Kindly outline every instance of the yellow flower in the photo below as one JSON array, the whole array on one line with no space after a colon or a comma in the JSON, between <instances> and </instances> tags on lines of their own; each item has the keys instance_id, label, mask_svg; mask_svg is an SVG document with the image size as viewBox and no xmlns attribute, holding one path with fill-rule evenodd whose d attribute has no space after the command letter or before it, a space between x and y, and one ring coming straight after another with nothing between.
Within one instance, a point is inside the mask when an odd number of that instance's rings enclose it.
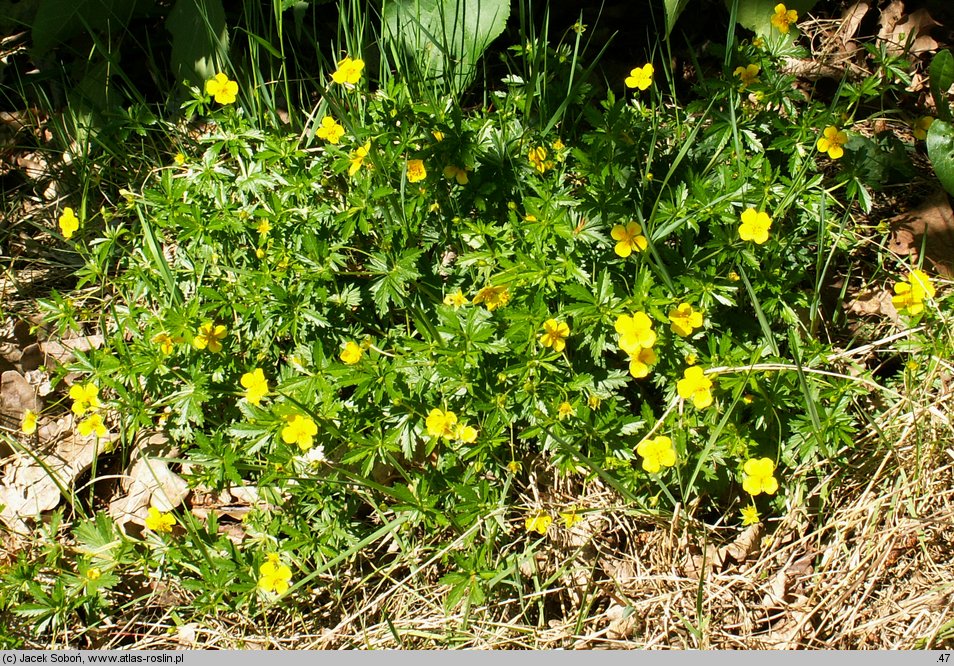
<instances>
[{"instance_id":1,"label":"yellow flower","mask_svg":"<svg viewBox=\"0 0 954 666\"><path fill-rule=\"evenodd\" d=\"M743 489L752 496L756 496L763 492L770 495L776 492L778 488L778 483L774 476L775 464L770 458L762 458L760 459L750 459L745 462L743 468Z\"/></svg>"},{"instance_id":2,"label":"yellow flower","mask_svg":"<svg viewBox=\"0 0 954 666\"><path fill-rule=\"evenodd\" d=\"M643 458L642 467L645 471L651 474L658 473L662 467L671 467L675 465L676 461L676 453L671 438L664 436L658 436L653 439L647 440L643 440L637 447L637 454Z\"/></svg>"},{"instance_id":3,"label":"yellow flower","mask_svg":"<svg viewBox=\"0 0 954 666\"><path fill-rule=\"evenodd\" d=\"M757 508L753 505L741 508L742 526L747 526L759 523L760 519Z\"/></svg>"},{"instance_id":4,"label":"yellow flower","mask_svg":"<svg viewBox=\"0 0 954 666\"><path fill-rule=\"evenodd\" d=\"M337 69L332 75L333 83L352 85L356 84L360 79L364 66L364 61L359 59L353 59L348 56L337 62Z\"/></svg>"},{"instance_id":5,"label":"yellow flower","mask_svg":"<svg viewBox=\"0 0 954 666\"><path fill-rule=\"evenodd\" d=\"M681 303L678 307L673 309L668 313L668 317L671 323L671 330L676 334L682 337L690 336L694 329L702 327L703 323L703 318L702 313L698 311L694 311L691 305L687 303Z\"/></svg>"},{"instance_id":6,"label":"yellow flower","mask_svg":"<svg viewBox=\"0 0 954 666\"><path fill-rule=\"evenodd\" d=\"M66 207L63 212L58 221L60 229L64 238L70 239L74 233L79 229L79 221L72 208Z\"/></svg>"},{"instance_id":7,"label":"yellow flower","mask_svg":"<svg viewBox=\"0 0 954 666\"><path fill-rule=\"evenodd\" d=\"M460 423L454 427L454 439L467 444L473 443L476 441L478 434L477 430L472 426Z\"/></svg>"},{"instance_id":8,"label":"yellow flower","mask_svg":"<svg viewBox=\"0 0 954 666\"><path fill-rule=\"evenodd\" d=\"M261 367L250 372L243 374L240 379L241 386L246 389L245 397L248 402L255 405L259 405L262 399L269 391L268 382Z\"/></svg>"},{"instance_id":9,"label":"yellow flower","mask_svg":"<svg viewBox=\"0 0 954 666\"><path fill-rule=\"evenodd\" d=\"M38 415L33 410L27 409L23 415L21 423L21 432L27 435L31 435L36 432Z\"/></svg>"},{"instance_id":10,"label":"yellow flower","mask_svg":"<svg viewBox=\"0 0 954 666\"><path fill-rule=\"evenodd\" d=\"M450 439L455 437L457 420L456 414L451 411L442 411L441 409L435 408L430 411L426 419L425 424L429 435L436 437L442 437L446 439Z\"/></svg>"},{"instance_id":11,"label":"yellow flower","mask_svg":"<svg viewBox=\"0 0 954 666\"><path fill-rule=\"evenodd\" d=\"M552 143L551 146L555 151L562 151L565 147L564 143L559 139L558 139Z\"/></svg>"},{"instance_id":12,"label":"yellow flower","mask_svg":"<svg viewBox=\"0 0 954 666\"><path fill-rule=\"evenodd\" d=\"M741 80L741 89L759 81L758 77L760 70L760 66L756 64L750 64L743 67L741 66L735 69L733 74Z\"/></svg>"},{"instance_id":13,"label":"yellow flower","mask_svg":"<svg viewBox=\"0 0 954 666\"><path fill-rule=\"evenodd\" d=\"M639 348L636 352L630 354L630 361L629 370L631 375L637 379L647 377L650 371L650 366L656 362L657 356L652 348Z\"/></svg>"},{"instance_id":14,"label":"yellow flower","mask_svg":"<svg viewBox=\"0 0 954 666\"><path fill-rule=\"evenodd\" d=\"M679 396L685 400L691 399L696 408L702 409L712 404L713 398L711 393L712 383L704 374L704 370L698 366L692 366L684 369L684 378L677 382L677 391Z\"/></svg>"},{"instance_id":15,"label":"yellow flower","mask_svg":"<svg viewBox=\"0 0 954 666\"><path fill-rule=\"evenodd\" d=\"M284 442L288 444L297 444L301 450L306 451L313 446L313 439L317 432L317 426L313 420L309 417L298 414L294 414L286 419L287 423L281 432L281 436Z\"/></svg>"},{"instance_id":16,"label":"yellow flower","mask_svg":"<svg viewBox=\"0 0 954 666\"><path fill-rule=\"evenodd\" d=\"M508 470L511 474L515 474L519 473L522 467L521 463L515 460L511 460L506 466Z\"/></svg>"},{"instance_id":17,"label":"yellow flower","mask_svg":"<svg viewBox=\"0 0 954 666\"><path fill-rule=\"evenodd\" d=\"M736 282L740 280L741 279L739 275L736 271L733 270L728 273L728 279L732 282Z\"/></svg>"},{"instance_id":18,"label":"yellow flower","mask_svg":"<svg viewBox=\"0 0 954 666\"><path fill-rule=\"evenodd\" d=\"M350 154L350 160L349 175L353 176L361 167L370 150L371 145L370 140Z\"/></svg>"},{"instance_id":19,"label":"yellow flower","mask_svg":"<svg viewBox=\"0 0 954 666\"><path fill-rule=\"evenodd\" d=\"M97 413L93 413L78 424L78 431L81 437L86 437L95 434L96 438L104 437L107 433L107 429L104 424L101 415Z\"/></svg>"},{"instance_id":20,"label":"yellow flower","mask_svg":"<svg viewBox=\"0 0 954 666\"><path fill-rule=\"evenodd\" d=\"M562 420L567 418L575 414L575 411L570 402L564 401L558 406L557 413L559 419Z\"/></svg>"},{"instance_id":21,"label":"yellow flower","mask_svg":"<svg viewBox=\"0 0 954 666\"><path fill-rule=\"evenodd\" d=\"M484 303L488 310L492 311L497 308L506 305L510 299L509 289L505 286L487 286L478 291L474 297L472 302L476 305L482 303Z\"/></svg>"},{"instance_id":22,"label":"yellow flower","mask_svg":"<svg viewBox=\"0 0 954 666\"><path fill-rule=\"evenodd\" d=\"M457 309L469 303L468 299L464 296L460 290L456 292L445 296L443 300L444 305L450 306Z\"/></svg>"},{"instance_id":23,"label":"yellow flower","mask_svg":"<svg viewBox=\"0 0 954 666\"><path fill-rule=\"evenodd\" d=\"M338 144L345 132L344 127L337 122L332 116L326 116L322 118L321 124L316 133L318 138L326 140L332 144Z\"/></svg>"},{"instance_id":24,"label":"yellow flower","mask_svg":"<svg viewBox=\"0 0 954 666\"><path fill-rule=\"evenodd\" d=\"M653 346L656 340L656 335L652 328L652 321L644 312L638 312L633 315L620 315L615 322L615 329L618 334L619 347L625 352L631 355L638 353L639 349L649 348Z\"/></svg>"},{"instance_id":25,"label":"yellow flower","mask_svg":"<svg viewBox=\"0 0 954 666\"><path fill-rule=\"evenodd\" d=\"M272 228L269 219L262 219L257 226L256 229L259 234L263 236L268 234Z\"/></svg>"},{"instance_id":26,"label":"yellow flower","mask_svg":"<svg viewBox=\"0 0 954 666\"><path fill-rule=\"evenodd\" d=\"M930 116L925 116L917 119L913 124L913 134L916 140L925 140L929 129L934 122L934 118Z\"/></svg>"},{"instance_id":27,"label":"yellow flower","mask_svg":"<svg viewBox=\"0 0 954 666\"><path fill-rule=\"evenodd\" d=\"M89 581L93 582L101 578L102 574L101 570L97 568L91 568L87 570L85 578Z\"/></svg>"},{"instance_id":28,"label":"yellow flower","mask_svg":"<svg viewBox=\"0 0 954 666\"><path fill-rule=\"evenodd\" d=\"M221 340L227 335L227 328L223 325L214 325L211 321L207 321L200 325L196 334L193 339L193 346L199 350L203 350L207 348L210 352L217 353L222 350Z\"/></svg>"},{"instance_id":29,"label":"yellow flower","mask_svg":"<svg viewBox=\"0 0 954 666\"><path fill-rule=\"evenodd\" d=\"M571 529L576 524L583 521L583 517L578 514L579 508L576 506L572 506L569 511L559 513L560 517L563 519L566 529Z\"/></svg>"},{"instance_id":30,"label":"yellow flower","mask_svg":"<svg viewBox=\"0 0 954 666\"><path fill-rule=\"evenodd\" d=\"M174 348L174 344L175 340L166 332L162 332L152 337L152 342L158 345L161 353L165 355L171 354Z\"/></svg>"},{"instance_id":31,"label":"yellow flower","mask_svg":"<svg viewBox=\"0 0 954 666\"><path fill-rule=\"evenodd\" d=\"M466 168L461 168L454 165L448 165L443 169L443 174L446 179L455 179L459 185L466 185L469 181Z\"/></svg>"},{"instance_id":32,"label":"yellow flower","mask_svg":"<svg viewBox=\"0 0 954 666\"><path fill-rule=\"evenodd\" d=\"M544 173L555 165L553 162L546 159L548 154L546 148L542 146L537 146L539 147L531 148L528 154L528 159L536 170L540 173Z\"/></svg>"},{"instance_id":33,"label":"yellow flower","mask_svg":"<svg viewBox=\"0 0 954 666\"><path fill-rule=\"evenodd\" d=\"M787 10L785 5L780 3L774 7L774 14L771 18L771 24L782 33L787 34L791 25L797 21L797 12L794 10Z\"/></svg>"},{"instance_id":34,"label":"yellow flower","mask_svg":"<svg viewBox=\"0 0 954 666\"><path fill-rule=\"evenodd\" d=\"M422 181L426 178L427 174L423 161L419 159L413 159L407 161L407 179L409 183L414 183Z\"/></svg>"},{"instance_id":35,"label":"yellow flower","mask_svg":"<svg viewBox=\"0 0 954 666\"><path fill-rule=\"evenodd\" d=\"M628 257L634 250L639 252L643 251L647 248L648 244L646 237L642 235L642 230L640 225L635 222L630 222L626 226L620 225L616 225L612 228L611 233L612 238L618 241L615 246L614 250L617 255L623 258Z\"/></svg>"},{"instance_id":36,"label":"yellow flower","mask_svg":"<svg viewBox=\"0 0 954 666\"><path fill-rule=\"evenodd\" d=\"M177 152L175 156L174 155L174 160L175 164L180 166L184 165L186 159L185 155L181 152Z\"/></svg>"},{"instance_id":37,"label":"yellow flower","mask_svg":"<svg viewBox=\"0 0 954 666\"><path fill-rule=\"evenodd\" d=\"M261 565L259 569L260 577L258 581L258 587L266 592L273 592L280 595L285 593L288 589L292 576L291 570L288 566L281 563L280 556L276 553L272 553L267 556L267 561Z\"/></svg>"},{"instance_id":38,"label":"yellow flower","mask_svg":"<svg viewBox=\"0 0 954 666\"><path fill-rule=\"evenodd\" d=\"M845 132L839 130L833 126L828 126L823 131L823 136L817 140L816 146L819 151L827 154L832 159L840 159L844 154L843 146L847 143L848 138Z\"/></svg>"},{"instance_id":39,"label":"yellow flower","mask_svg":"<svg viewBox=\"0 0 954 666\"><path fill-rule=\"evenodd\" d=\"M206 82L205 90L208 95L212 95L217 103L224 105L235 103L238 90L238 83L229 79L225 74L220 72L214 77Z\"/></svg>"},{"instance_id":40,"label":"yellow flower","mask_svg":"<svg viewBox=\"0 0 954 666\"><path fill-rule=\"evenodd\" d=\"M910 283L913 296L917 301L922 301L926 298L934 298L936 291L934 286L929 276L918 268L908 273L908 282Z\"/></svg>"},{"instance_id":41,"label":"yellow flower","mask_svg":"<svg viewBox=\"0 0 954 666\"><path fill-rule=\"evenodd\" d=\"M908 273L907 281L895 283L894 288L895 295L891 298L894 305L899 311L905 311L911 315L916 315L922 312L924 308L923 304L926 298L934 298L936 290L929 276L921 270L916 269Z\"/></svg>"},{"instance_id":42,"label":"yellow flower","mask_svg":"<svg viewBox=\"0 0 954 666\"><path fill-rule=\"evenodd\" d=\"M525 523L525 529L528 531L535 531L542 535L546 534L552 522L552 517L541 511L539 511L527 517Z\"/></svg>"},{"instance_id":43,"label":"yellow flower","mask_svg":"<svg viewBox=\"0 0 954 666\"><path fill-rule=\"evenodd\" d=\"M687 364L687 365L692 366L690 365L695 365L697 361L697 357L695 353L691 353L686 356L685 360Z\"/></svg>"},{"instance_id":44,"label":"yellow flower","mask_svg":"<svg viewBox=\"0 0 954 666\"><path fill-rule=\"evenodd\" d=\"M357 364L360 360L364 351L359 345L352 341L348 341L339 356L340 360L346 364L351 365Z\"/></svg>"},{"instance_id":45,"label":"yellow flower","mask_svg":"<svg viewBox=\"0 0 954 666\"><path fill-rule=\"evenodd\" d=\"M152 505L148 511L145 523L146 528L156 532L171 532L173 527L177 524L175 517L170 513L164 513Z\"/></svg>"},{"instance_id":46,"label":"yellow flower","mask_svg":"<svg viewBox=\"0 0 954 666\"><path fill-rule=\"evenodd\" d=\"M755 209L750 207L745 210L741 215L741 224L738 231L741 239L745 241L752 241L760 245L766 242L769 237L769 232L772 222L771 218L766 212L762 211L757 212Z\"/></svg>"},{"instance_id":47,"label":"yellow flower","mask_svg":"<svg viewBox=\"0 0 954 666\"><path fill-rule=\"evenodd\" d=\"M563 351L566 345L565 340L568 336L570 332L569 326L565 322L560 322L554 319L548 319L543 326L545 332L539 337L540 344L546 347L551 347L558 353Z\"/></svg>"},{"instance_id":48,"label":"yellow flower","mask_svg":"<svg viewBox=\"0 0 954 666\"><path fill-rule=\"evenodd\" d=\"M444 133L438 130L434 130L433 132L432 130L432 135L438 143L443 141L445 137Z\"/></svg>"},{"instance_id":49,"label":"yellow flower","mask_svg":"<svg viewBox=\"0 0 954 666\"><path fill-rule=\"evenodd\" d=\"M590 395L588 398L587 403L590 409L595 410L599 408L601 404L601 400L599 396L595 395Z\"/></svg>"},{"instance_id":50,"label":"yellow flower","mask_svg":"<svg viewBox=\"0 0 954 666\"><path fill-rule=\"evenodd\" d=\"M645 90L651 85L654 72L654 66L648 63L643 66L632 69L629 76L624 81L625 85L630 88L637 88L640 90Z\"/></svg>"},{"instance_id":51,"label":"yellow flower","mask_svg":"<svg viewBox=\"0 0 954 666\"><path fill-rule=\"evenodd\" d=\"M72 410L75 415L82 416L88 411L96 411L101 405L98 396L98 386L91 381L83 385L79 384L72 385L69 392L69 396L73 401Z\"/></svg>"}]
</instances>

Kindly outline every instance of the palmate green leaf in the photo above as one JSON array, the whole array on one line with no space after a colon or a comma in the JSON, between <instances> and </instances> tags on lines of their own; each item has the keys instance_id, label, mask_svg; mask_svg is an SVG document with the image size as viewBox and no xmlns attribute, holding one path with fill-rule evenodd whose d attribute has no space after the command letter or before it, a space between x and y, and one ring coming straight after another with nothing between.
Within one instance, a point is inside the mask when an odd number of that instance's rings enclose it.
<instances>
[{"instance_id":1,"label":"palmate green leaf","mask_svg":"<svg viewBox=\"0 0 954 666\"><path fill-rule=\"evenodd\" d=\"M415 266L416 262L422 253L420 249L407 249L396 260L391 256L380 253L373 254L369 260L368 272L372 275L380 277L370 287L371 293L379 313L383 316L388 310L388 304L393 303L397 308L405 305L408 294L408 284L422 276Z\"/></svg>"},{"instance_id":2,"label":"palmate green leaf","mask_svg":"<svg viewBox=\"0 0 954 666\"><path fill-rule=\"evenodd\" d=\"M929 129L926 141L928 154L940 182L947 192L954 195L954 125L948 122L940 120L935 120Z\"/></svg>"},{"instance_id":3,"label":"palmate green leaf","mask_svg":"<svg viewBox=\"0 0 954 666\"><path fill-rule=\"evenodd\" d=\"M76 552L86 554L96 558L107 560L114 560L115 551L122 546L124 538L119 532L115 522L109 515L103 512L98 512L94 519L82 521L74 530L74 536L77 542Z\"/></svg>"}]
</instances>

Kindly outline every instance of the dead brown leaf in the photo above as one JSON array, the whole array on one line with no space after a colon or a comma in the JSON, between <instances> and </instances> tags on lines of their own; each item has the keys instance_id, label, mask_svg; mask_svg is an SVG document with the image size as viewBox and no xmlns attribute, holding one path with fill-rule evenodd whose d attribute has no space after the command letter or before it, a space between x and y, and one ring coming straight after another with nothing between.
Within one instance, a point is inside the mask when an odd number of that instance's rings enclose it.
<instances>
[{"instance_id":1,"label":"dead brown leaf","mask_svg":"<svg viewBox=\"0 0 954 666\"><path fill-rule=\"evenodd\" d=\"M0 519L12 529L21 531L26 529L26 520L34 519L59 505L62 493L61 489L68 491L79 476L89 468L96 457L111 449L118 435L109 432L104 438L82 437L75 433L73 415L69 414L55 422L43 425L38 431L38 438L42 445L52 447L50 454L34 453L30 449L18 452L16 459L5 470L3 483L0 487Z\"/></svg>"},{"instance_id":2,"label":"dead brown leaf","mask_svg":"<svg viewBox=\"0 0 954 666\"><path fill-rule=\"evenodd\" d=\"M733 561L740 564L745 561L748 557L758 551L761 543L762 526L759 522L748 527L743 531L739 535L733 542L722 549L724 555L724 559Z\"/></svg>"},{"instance_id":3,"label":"dead brown leaf","mask_svg":"<svg viewBox=\"0 0 954 666\"><path fill-rule=\"evenodd\" d=\"M8 427L18 429L23 416L26 410L41 411L42 407L42 401L38 395L35 387L30 384L24 376L15 370L7 370L0 375L0 423Z\"/></svg>"},{"instance_id":4,"label":"dead brown leaf","mask_svg":"<svg viewBox=\"0 0 954 666\"><path fill-rule=\"evenodd\" d=\"M896 55L906 52L917 54L937 50L940 45L930 34L933 28L940 25L929 13L926 9L919 9L911 13L903 21L904 5L900 0L894 0L882 12L878 37L879 44L885 44L889 53Z\"/></svg>"},{"instance_id":5,"label":"dead brown leaf","mask_svg":"<svg viewBox=\"0 0 954 666\"><path fill-rule=\"evenodd\" d=\"M925 264L938 274L947 277L954 277L954 214L947 194L942 190L938 190L919 205L906 212L888 220L892 231L889 243L889 249L899 256L910 256L913 263L920 263L920 254L923 247Z\"/></svg>"},{"instance_id":6,"label":"dead brown leaf","mask_svg":"<svg viewBox=\"0 0 954 666\"><path fill-rule=\"evenodd\" d=\"M56 341L50 340L39 344L40 351L44 359L44 363L48 364L52 361L62 364L71 363L75 358L75 352L87 352L93 349L100 349L104 343L103 335L89 335Z\"/></svg>"},{"instance_id":7,"label":"dead brown leaf","mask_svg":"<svg viewBox=\"0 0 954 666\"><path fill-rule=\"evenodd\" d=\"M141 442L133 454L133 459L123 480L120 485L125 494L112 500L109 505L108 512L125 532L130 524L143 526L149 506L153 506L163 512L168 512L179 506L189 493L188 485L184 479L169 469L166 458L178 456L178 449L170 444L164 434L156 433Z\"/></svg>"},{"instance_id":8,"label":"dead brown leaf","mask_svg":"<svg viewBox=\"0 0 954 666\"><path fill-rule=\"evenodd\" d=\"M889 40L894 33L896 26L900 23L904 13L904 4L903 0L892 0L881 12L879 20L879 24L878 43Z\"/></svg>"},{"instance_id":9,"label":"dead brown leaf","mask_svg":"<svg viewBox=\"0 0 954 666\"><path fill-rule=\"evenodd\" d=\"M612 640L624 640L632 637L639 624L639 616L632 607L625 607L615 603L606 610L606 617L610 620L607 632L607 637Z\"/></svg>"},{"instance_id":10,"label":"dead brown leaf","mask_svg":"<svg viewBox=\"0 0 954 666\"><path fill-rule=\"evenodd\" d=\"M892 292L884 288L873 288L859 292L856 296L848 301L846 305L847 312L859 315L884 316L896 323L900 322L900 317L892 301Z\"/></svg>"}]
</instances>

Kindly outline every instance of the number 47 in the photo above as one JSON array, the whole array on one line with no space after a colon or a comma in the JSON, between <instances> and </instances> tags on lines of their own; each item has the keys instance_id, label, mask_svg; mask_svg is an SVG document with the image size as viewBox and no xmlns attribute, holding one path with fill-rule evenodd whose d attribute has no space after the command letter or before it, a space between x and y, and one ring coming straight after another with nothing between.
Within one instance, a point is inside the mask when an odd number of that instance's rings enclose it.
<instances>
[{"instance_id":1,"label":"number 47","mask_svg":"<svg viewBox=\"0 0 954 666\"><path fill-rule=\"evenodd\" d=\"M949 663L950 661L950 653L942 653L938 658L937 662L940 663Z\"/></svg>"}]
</instances>

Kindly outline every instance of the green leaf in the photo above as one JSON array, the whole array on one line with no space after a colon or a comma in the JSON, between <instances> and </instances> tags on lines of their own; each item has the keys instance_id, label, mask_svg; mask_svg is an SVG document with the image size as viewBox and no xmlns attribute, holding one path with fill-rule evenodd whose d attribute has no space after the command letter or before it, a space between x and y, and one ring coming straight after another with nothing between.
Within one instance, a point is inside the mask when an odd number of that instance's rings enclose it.
<instances>
[{"instance_id":1,"label":"green leaf","mask_svg":"<svg viewBox=\"0 0 954 666\"><path fill-rule=\"evenodd\" d=\"M929 71L931 92L934 98L938 114L941 119L950 121L952 117L951 110L947 98L947 92L954 83L954 55L946 49L937 53L932 60Z\"/></svg>"},{"instance_id":2,"label":"green leaf","mask_svg":"<svg viewBox=\"0 0 954 666\"><path fill-rule=\"evenodd\" d=\"M32 26L32 37L34 57L43 56L51 49L75 35L95 30L124 28L134 16L142 15L151 10L154 5L153 0L40 0Z\"/></svg>"},{"instance_id":3,"label":"green leaf","mask_svg":"<svg viewBox=\"0 0 954 666\"><path fill-rule=\"evenodd\" d=\"M172 35L171 66L177 81L187 81L199 86L222 70L228 59L229 40L222 0L178 0L166 20L166 27Z\"/></svg>"},{"instance_id":4,"label":"green leaf","mask_svg":"<svg viewBox=\"0 0 954 666\"><path fill-rule=\"evenodd\" d=\"M775 6L779 4L779 0L738 0L737 22L742 26L760 35L778 34L771 24L771 19L775 12ZM796 9L800 20L815 4L817 0L783 0L787 10ZM732 0L725 0L726 6L731 8Z\"/></svg>"},{"instance_id":5,"label":"green leaf","mask_svg":"<svg viewBox=\"0 0 954 666\"><path fill-rule=\"evenodd\" d=\"M437 87L450 81L455 91L461 91L472 81L476 73L476 63L492 41L504 31L510 12L510 0L397 0L386 5L383 14L384 38L403 51L408 61L418 68L423 77Z\"/></svg>"},{"instance_id":6,"label":"green leaf","mask_svg":"<svg viewBox=\"0 0 954 666\"><path fill-rule=\"evenodd\" d=\"M666 16L666 36L668 37L671 33L675 24L689 0L664 0Z\"/></svg>"},{"instance_id":7,"label":"green leaf","mask_svg":"<svg viewBox=\"0 0 954 666\"><path fill-rule=\"evenodd\" d=\"M402 253L401 257L394 261L389 256L379 253L372 255L369 260L369 273L381 277L370 286L371 294L380 314L384 315L387 311L388 302L393 302L396 307L403 307L408 293L408 284L422 276L415 267L416 261L423 251L416 249L409 249Z\"/></svg>"},{"instance_id":8,"label":"green leaf","mask_svg":"<svg viewBox=\"0 0 954 666\"><path fill-rule=\"evenodd\" d=\"M928 132L926 143L928 154L940 182L948 193L954 195L954 124L940 120L935 120L931 125Z\"/></svg>"}]
</instances>

